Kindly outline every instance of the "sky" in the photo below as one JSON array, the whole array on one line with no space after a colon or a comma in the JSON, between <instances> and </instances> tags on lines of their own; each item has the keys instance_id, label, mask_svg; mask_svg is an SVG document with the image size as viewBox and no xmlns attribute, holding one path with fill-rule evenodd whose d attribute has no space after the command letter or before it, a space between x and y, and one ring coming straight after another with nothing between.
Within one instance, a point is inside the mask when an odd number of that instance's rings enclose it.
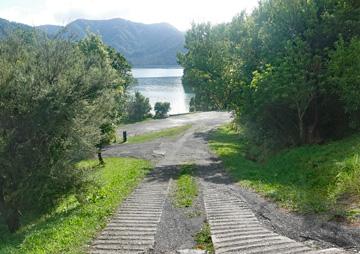
<instances>
[{"instance_id":1,"label":"sky","mask_svg":"<svg viewBox=\"0 0 360 254\"><path fill-rule=\"evenodd\" d=\"M231 21L232 17L244 10L249 12L258 4L258 0L0 0L0 17L9 20L34 26L46 24L65 25L79 18L90 19L101 19L122 18L137 22L146 23L146 24L164 22L170 23L182 31L189 29L192 22L210 22L214 24Z\"/></svg>"}]
</instances>

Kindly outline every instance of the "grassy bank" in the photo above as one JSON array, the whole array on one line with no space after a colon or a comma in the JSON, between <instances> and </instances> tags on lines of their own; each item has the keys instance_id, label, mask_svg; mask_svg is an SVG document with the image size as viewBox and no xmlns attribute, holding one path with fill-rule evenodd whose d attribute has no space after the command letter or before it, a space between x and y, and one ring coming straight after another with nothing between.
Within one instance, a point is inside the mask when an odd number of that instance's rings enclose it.
<instances>
[{"instance_id":1,"label":"grassy bank","mask_svg":"<svg viewBox=\"0 0 360 254\"><path fill-rule=\"evenodd\" d=\"M35 254L50 253L85 253L87 244L105 224L106 220L118 206L137 185L148 171L151 165L146 161L142 160L119 158L110 158L105 160L106 166L98 169L95 174L99 187L88 191L85 196L86 202L81 204L72 196L62 202L53 213L42 216L38 219L25 222L23 228L15 234L9 234L4 225L0 223L0 253L31 253ZM97 160L89 160L81 163L79 166L84 167L97 167Z\"/></svg>"},{"instance_id":2,"label":"grassy bank","mask_svg":"<svg viewBox=\"0 0 360 254\"><path fill-rule=\"evenodd\" d=\"M156 139L174 137L179 135L183 133L191 127L191 125L186 125L182 126L170 128L164 129L165 130L151 132L141 135L132 136L128 138L128 143L132 144L133 143L142 143L151 141Z\"/></svg>"},{"instance_id":3,"label":"grassy bank","mask_svg":"<svg viewBox=\"0 0 360 254\"><path fill-rule=\"evenodd\" d=\"M194 200L198 194L198 187L195 179L193 176L194 166L192 165L183 165L180 174L179 178L176 181L176 185L175 202L178 207L188 207L192 206Z\"/></svg>"},{"instance_id":4,"label":"grassy bank","mask_svg":"<svg viewBox=\"0 0 360 254\"><path fill-rule=\"evenodd\" d=\"M222 127L212 134L210 144L213 150L219 155L230 175L244 187L250 188L275 201L287 209L304 213L323 213L328 215L330 219L337 219L358 220L360 212L360 134L340 140L321 145L311 145L290 149L277 154L269 158L265 162L259 163L245 159L247 143L243 136L227 127Z\"/></svg>"}]
</instances>

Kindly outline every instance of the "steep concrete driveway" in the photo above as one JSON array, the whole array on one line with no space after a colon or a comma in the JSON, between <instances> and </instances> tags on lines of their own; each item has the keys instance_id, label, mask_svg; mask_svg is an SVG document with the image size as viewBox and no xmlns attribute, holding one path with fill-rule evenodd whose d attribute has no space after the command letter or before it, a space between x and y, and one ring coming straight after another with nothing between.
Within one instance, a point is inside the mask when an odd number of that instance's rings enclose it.
<instances>
[{"instance_id":1,"label":"steep concrete driveway","mask_svg":"<svg viewBox=\"0 0 360 254\"><path fill-rule=\"evenodd\" d=\"M169 184L181 165L192 162L198 168L197 177L201 183L200 187L203 194L207 219L210 224L215 249L215 253L272 253L276 254L295 253L346 253L333 244L343 240L350 243L353 238L348 232L337 229L328 229L314 221L311 229L306 221L298 220L297 217L283 212L254 194L250 195L244 190L232 182L225 172L221 163L208 148L207 134L210 130L230 121L231 117L229 113L221 112L205 112L172 117L162 120L153 120L125 126L118 131L127 130L130 136L182 125L192 124L191 128L184 133L174 138L164 138L140 144L125 144L110 146L104 152L105 157L127 156L148 159L152 161L156 167L152 174L124 204L119 210L117 214L100 237L100 241L94 242L92 253L175 253L188 239L183 235L170 232L180 232L182 221L176 221L177 216L164 208L164 200ZM138 224L131 225L131 221L136 221L135 217L130 220L124 220L124 214L129 214L129 207L140 217L145 204L149 210L148 214L153 220L142 220L141 225L149 231L143 240L128 235L127 231L134 232L140 228ZM157 189L152 191L162 193L161 197L144 203L144 195L136 196L144 189L152 188L154 182ZM327 237L333 235L336 239L329 241ZM164 217L175 221L164 221ZM263 213L265 207L268 213ZM337 245L347 246L342 243Z\"/></svg>"}]
</instances>

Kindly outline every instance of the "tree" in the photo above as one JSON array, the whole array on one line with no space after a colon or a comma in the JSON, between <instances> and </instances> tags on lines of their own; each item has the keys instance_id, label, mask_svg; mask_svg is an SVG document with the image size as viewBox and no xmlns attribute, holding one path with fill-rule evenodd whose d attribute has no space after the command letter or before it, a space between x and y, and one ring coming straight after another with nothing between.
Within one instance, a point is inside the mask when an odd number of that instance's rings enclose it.
<instances>
[{"instance_id":1,"label":"tree","mask_svg":"<svg viewBox=\"0 0 360 254\"><path fill-rule=\"evenodd\" d=\"M178 62L184 67L183 83L187 86L192 87L195 93L195 105L198 110L212 110L227 109L236 96L237 90L232 81L232 77L234 69L229 66L229 44L226 38L227 34L227 29L225 25L221 25L213 27L208 24L193 24L192 28L187 32L185 40L185 48L189 50L184 54L178 54Z\"/></svg>"},{"instance_id":2,"label":"tree","mask_svg":"<svg viewBox=\"0 0 360 254\"><path fill-rule=\"evenodd\" d=\"M156 102L154 107L155 113L155 118L165 118L167 115L170 109L170 103L168 102Z\"/></svg>"},{"instance_id":3,"label":"tree","mask_svg":"<svg viewBox=\"0 0 360 254\"><path fill-rule=\"evenodd\" d=\"M360 127L360 39L357 37L353 37L348 45L342 38L336 44L336 49L330 53L329 70L329 81L332 85L332 90L340 99L344 104L345 111L350 117L350 126L356 128Z\"/></svg>"},{"instance_id":4,"label":"tree","mask_svg":"<svg viewBox=\"0 0 360 254\"><path fill-rule=\"evenodd\" d=\"M133 78L131 74L131 67L123 56L112 48L105 45L97 35L93 34L89 34L86 38L79 42L79 48L86 56L86 65L87 69L96 69L97 71L92 79L92 82L97 83L98 87L108 83L110 86L107 95L103 94L109 100L102 107L106 105L107 107L103 122L99 127L101 136L96 146L98 150L98 156L100 164L104 164L101 153L104 146L109 145L111 142L116 140L116 125L125 115L125 110L124 106L126 98L126 93L129 86L133 81Z\"/></svg>"},{"instance_id":5,"label":"tree","mask_svg":"<svg viewBox=\"0 0 360 254\"><path fill-rule=\"evenodd\" d=\"M285 146L318 143L328 138L337 137L359 124L359 106L360 96L357 92L359 83L358 68L358 37L360 33L360 6L357 0L312 0L308 1L298 0L291 1L283 0L262 0L250 15L243 13L233 18L230 23L213 26L209 24L194 24L186 35L185 47L189 50L184 54L178 56L179 62L184 68L184 83L193 87L195 98L192 102L197 110L227 109L234 111L237 123L242 125L244 131L252 142L278 149Z\"/></svg>"},{"instance_id":6,"label":"tree","mask_svg":"<svg viewBox=\"0 0 360 254\"><path fill-rule=\"evenodd\" d=\"M129 98L127 105L127 121L133 122L140 121L141 121L151 116L150 112L152 108L149 102L149 98L144 97L141 93L137 91L134 96Z\"/></svg>"},{"instance_id":7,"label":"tree","mask_svg":"<svg viewBox=\"0 0 360 254\"><path fill-rule=\"evenodd\" d=\"M76 163L83 159L92 157L96 150L95 147L102 138L100 127L109 122L110 117L108 113L114 106L115 96L118 85L116 81L120 77L112 66L106 47L95 37L88 38L78 44L65 40L50 40L34 32L15 34L0 42L0 187L0 212L7 223L9 229L12 233L20 227L20 212L35 209L45 211L50 209L64 197L72 193L77 194L89 182L85 172L76 168Z\"/></svg>"}]
</instances>

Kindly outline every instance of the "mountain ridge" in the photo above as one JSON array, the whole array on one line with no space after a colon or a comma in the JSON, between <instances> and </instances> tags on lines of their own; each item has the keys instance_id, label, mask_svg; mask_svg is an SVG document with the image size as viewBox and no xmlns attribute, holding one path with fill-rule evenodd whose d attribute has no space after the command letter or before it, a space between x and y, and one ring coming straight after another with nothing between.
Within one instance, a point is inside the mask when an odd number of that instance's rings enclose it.
<instances>
[{"instance_id":1,"label":"mountain ridge","mask_svg":"<svg viewBox=\"0 0 360 254\"><path fill-rule=\"evenodd\" d=\"M57 34L62 33L62 36L71 37L77 40L84 38L88 32L98 34L106 44L114 48L125 56L128 61L135 67L166 66L178 66L176 58L176 53L184 51L184 32L180 31L172 25L165 22L149 24L135 22L120 18L113 18L111 19L101 20L79 19L73 21L65 26L51 25L44 25L36 26L35 28L46 33L50 37L56 36ZM5 26L10 31L17 28L23 29L32 28L31 26L0 19L0 38L2 33L1 29Z\"/></svg>"},{"instance_id":2,"label":"mountain ridge","mask_svg":"<svg viewBox=\"0 0 360 254\"><path fill-rule=\"evenodd\" d=\"M86 36L87 32L91 32L100 35L106 44L114 48L121 53L135 66L150 66L173 65L177 65L176 56L177 52L183 51L184 39L184 34L168 23L164 23L145 24L131 21L119 18L113 18L115 19L100 20L78 19L70 23L64 27L48 26L37 27L41 30L54 33L58 28L58 32L64 28L68 35L75 36L78 40Z\"/></svg>"}]
</instances>

